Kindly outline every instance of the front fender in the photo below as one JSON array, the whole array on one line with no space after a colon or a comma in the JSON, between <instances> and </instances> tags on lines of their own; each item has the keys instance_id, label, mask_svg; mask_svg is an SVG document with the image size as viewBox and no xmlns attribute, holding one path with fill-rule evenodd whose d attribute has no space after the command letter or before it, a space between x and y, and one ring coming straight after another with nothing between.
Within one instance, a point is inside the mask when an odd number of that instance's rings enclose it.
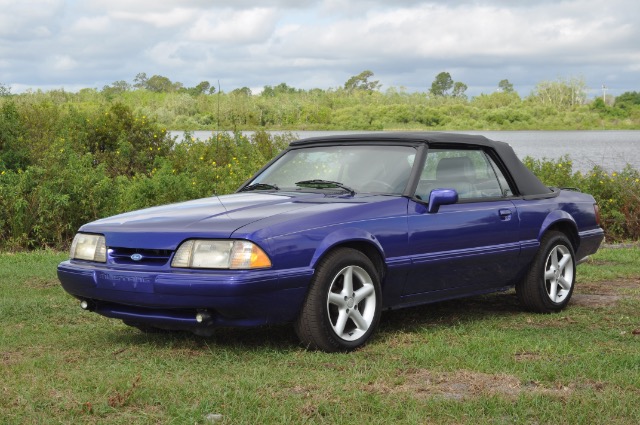
<instances>
[{"instance_id":1,"label":"front fender","mask_svg":"<svg viewBox=\"0 0 640 425\"><path fill-rule=\"evenodd\" d=\"M325 254L335 246L352 242L363 242L375 247L383 258L385 258L384 250L377 238L372 234L360 228L344 228L335 231L327 235L316 248L311 260L310 267L315 268L318 262Z\"/></svg>"},{"instance_id":2,"label":"front fender","mask_svg":"<svg viewBox=\"0 0 640 425\"><path fill-rule=\"evenodd\" d=\"M570 214L565 211L561 210L555 210L549 213L542 223L540 227L539 233L537 238L539 242L543 235L554 225L560 223L565 224L569 224L576 234L578 226L574 218Z\"/></svg>"}]
</instances>

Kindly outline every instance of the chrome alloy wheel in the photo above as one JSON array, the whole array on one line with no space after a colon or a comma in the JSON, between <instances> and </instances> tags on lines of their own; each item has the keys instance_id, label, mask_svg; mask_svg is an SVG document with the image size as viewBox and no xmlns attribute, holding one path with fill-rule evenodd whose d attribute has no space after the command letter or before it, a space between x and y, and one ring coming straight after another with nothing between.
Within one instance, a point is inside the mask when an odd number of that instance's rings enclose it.
<instances>
[{"instance_id":1,"label":"chrome alloy wheel","mask_svg":"<svg viewBox=\"0 0 640 425\"><path fill-rule=\"evenodd\" d=\"M347 266L337 273L330 286L327 299L327 312L331 326L336 335L343 340L350 341L356 340L366 333L374 320L376 311L376 291L370 275L362 268L358 266Z\"/></svg>"},{"instance_id":2,"label":"chrome alloy wheel","mask_svg":"<svg viewBox=\"0 0 640 425\"><path fill-rule=\"evenodd\" d=\"M570 293L574 279L574 264L571 251L566 247L562 245L557 245L551 251L546 259L544 276L547 295L552 302L556 303L560 303L564 301L566 296Z\"/></svg>"}]
</instances>

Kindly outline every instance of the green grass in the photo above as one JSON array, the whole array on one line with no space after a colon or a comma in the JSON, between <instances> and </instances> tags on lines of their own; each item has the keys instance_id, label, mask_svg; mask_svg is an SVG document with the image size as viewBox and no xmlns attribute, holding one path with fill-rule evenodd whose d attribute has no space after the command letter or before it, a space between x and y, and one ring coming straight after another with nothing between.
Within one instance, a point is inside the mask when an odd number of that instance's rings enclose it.
<instances>
[{"instance_id":1,"label":"green grass","mask_svg":"<svg viewBox=\"0 0 640 425\"><path fill-rule=\"evenodd\" d=\"M206 415L219 414L223 424L297 423L384 423L505 424L510 423L640 424L640 334L640 247L623 249L602 249L590 262L579 266L576 296L568 309L559 314L538 315L522 312L512 292L443 303L385 313L377 336L365 348L350 354L327 354L302 350L289 326L245 330L223 329L208 339L180 333L143 334L116 321L83 311L58 285L54 267L67 255L51 252L0 254L0 423L199 424L215 422Z\"/></svg>"}]
</instances>

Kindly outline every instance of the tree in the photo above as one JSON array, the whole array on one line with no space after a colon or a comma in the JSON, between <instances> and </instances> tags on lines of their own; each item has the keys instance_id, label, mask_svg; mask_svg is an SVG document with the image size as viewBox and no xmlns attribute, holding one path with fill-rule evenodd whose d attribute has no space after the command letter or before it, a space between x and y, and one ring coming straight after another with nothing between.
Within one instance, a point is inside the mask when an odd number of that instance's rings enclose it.
<instances>
[{"instance_id":1,"label":"tree","mask_svg":"<svg viewBox=\"0 0 640 425\"><path fill-rule=\"evenodd\" d=\"M640 105L640 92L626 92L616 97L614 106L625 109L630 108L636 105Z\"/></svg>"},{"instance_id":2,"label":"tree","mask_svg":"<svg viewBox=\"0 0 640 425\"><path fill-rule=\"evenodd\" d=\"M211 86L211 84L207 81L202 81L194 87L186 90L191 94L196 96L206 94L206 93L211 94L215 93L215 87Z\"/></svg>"},{"instance_id":3,"label":"tree","mask_svg":"<svg viewBox=\"0 0 640 425\"><path fill-rule=\"evenodd\" d=\"M265 85L261 93L261 96L266 97L275 97L275 91L273 87L269 85Z\"/></svg>"},{"instance_id":4,"label":"tree","mask_svg":"<svg viewBox=\"0 0 640 425\"><path fill-rule=\"evenodd\" d=\"M431 95L438 97L451 97L455 98L466 99L466 95L465 93L469 86L461 82L455 82L448 72L440 72L435 78L429 91Z\"/></svg>"},{"instance_id":5,"label":"tree","mask_svg":"<svg viewBox=\"0 0 640 425\"><path fill-rule=\"evenodd\" d=\"M374 73L370 70L366 70L355 76L350 77L345 84L344 87L348 92L352 92L358 90L372 92L380 89L381 85L378 80L373 81L369 81L369 78L373 77Z\"/></svg>"},{"instance_id":6,"label":"tree","mask_svg":"<svg viewBox=\"0 0 640 425\"><path fill-rule=\"evenodd\" d=\"M595 98L591 105L591 108L595 110L604 111L607 109L605 102L602 98L603 97L599 97Z\"/></svg>"},{"instance_id":7,"label":"tree","mask_svg":"<svg viewBox=\"0 0 640 425\"><path fill-rule=\"evenodd\" d=\"M131 85L124 80L116 81L110 85L105 85L102 90L103 94L110 96L123 93L131 89Z\"/></svg>"},{"instance_id":8,"label":"tree","mask_svg":"<svg viewBox=\"0 0 640 425\"><path fill-rule=\"evenodd\" d=\"M173 85L170 79L166 77L158 75L154 75L148 79L146 83L145 88L151 91L156 92L169 92Z\"/></svg>"},{"instance_id":9,"label":"tree","mask_svg":"<svg viewBox=\"0 0 640 425\"><path fill-rule=\"evenodd\" d=\"M449 91L454 87L454 82L451 76L448 72L440 72L436 77L431 86L430 93L435 96L439 96L443 97L449 95Z\"/></svg>"},{"instance_id":10,"label":"tree","mask_svg":"<svg viewBox=\"0 0 640 425\"><path fill-rule=\"evenodd\" d=\"M461 98L466 99L466 95L465 93L467 89L467 85L461 82L455 82L453 88L452 97L457 98Z\"/></svg>"},{"instance_id":11,"label":"tree","mask_svg":"<svg viewBox=\"0 0 640 425\"><path fill-rule=\"evenodd\" d=\"M586 83L584 79L575 77L565 80L559 79L556 81L544 81L537 84L531 97L544 105L551 105L560 108L567 108L577 106L583 104L586 99Z\"/></svg>"},{"instance_id":12,"label":"tree","mask_svg":"<svg viewBox=\"0 0 640 425\"><path fill-rule=\"evenodd\" d=\"M212 87L210 83L207 81L202 81L195 87L200 94L203 94L210 91ZM215 92L215 88L213 88L214 90Z\"/></svg>"},{"instance_id":13,"label":"tree","mask_svg":"<svg viewBox=\"0 0 640 425\"><path fill-rule=\"evenodd\" d=\"M12 94L10 93L11 89L10 86L5 85L1 83L0 84L0 97L5 96L9 96Z\"/></svg>"},{"instance_id":14,"label":"tree","mask_svg":"<svg viewBox=\"0 0 640 425\"><path fill-rule=\"evenodd\" d=\"M252 95L252 92L250 88L246 87L244 87L235 89L231 92L232 95L241 96L247 96L247 97Z\"/></svg>"},{"instance_id":15,"label":"tree","mask_svg":"<svg viewBox=\"0 0 640 425\"><path fill-rule=\"evenodd\" d=\"M508 81L510 80L506 79L502 79L498 84L498 90L505 93L512 93L514 90L513 84Z\"/></svg>"},{"instance_id":16,"label":"tree","mask_svg":"<svg viewBox=\"0 0 640 425\"><path fill-rule=\"evenodd\" d=\"M287 84L283 82L274 87L274 90L275 94L291 94L296 93L296 89L287 85Z\"/></svg>"},{"instance_id":17,"label":"tree","mask_svg":"<svg viewBox=\"0 0 640 425\"><path fill-rule=\"evenodd\" d=\"M134 87L138 89L142 89L146 88L147 83L148 79L146 73L142 72L143 73L138 73L134 79Z\"/></svg>"},{"instance_id":18,"label":"tree","mask_svg":"<svg viewBox=\"0 0 640 425\"><path fill-rule=\"evenodd\" d=\"M123 80L119 80L112 83L112 87L117 90L123 92L129 91L131 89L131 85L127 82Z\"/></svg>"},{"instance_id":19,"label":"tree","mask_svg":"<svg viewBox=\"0 0 640 425\"><path fill-rule=\"evenodd\" d=\"M274 97L280 94L293 94L298 91L294 88L289 86L283 82L274 87L268 85L264 86L260 96L267 97Z\"/></svg>"},{"instance_id":20,"label":"tree","mask_svg":"<svg viewBox=\"0 0 640 425\"><path fill-rule=\"evenodd\" d=\"M160 93L165 92L169 92L174 91L174 85L169 78L162 76L158 75L154 75L147 80L145 87L147 90Z\"/></svg>"}]
</instances>

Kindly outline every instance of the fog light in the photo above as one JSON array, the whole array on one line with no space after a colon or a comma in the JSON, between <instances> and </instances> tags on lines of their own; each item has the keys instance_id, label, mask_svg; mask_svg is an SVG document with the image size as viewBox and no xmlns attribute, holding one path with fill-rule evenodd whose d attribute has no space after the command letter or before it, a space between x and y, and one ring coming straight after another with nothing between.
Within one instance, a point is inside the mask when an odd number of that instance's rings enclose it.
<instances>
[{"instance_id":1,"label":"fog light","mask_svg":"<svg viewBox=\"0 0 640 425\"><path fill-rule=\"evenodd\" d=\"M196 321L199 323L203 323L209 321L211 318L211 314L205 311L201 311L203 312L198 312L196 315Z\"/></svg>"}]
</instances>

